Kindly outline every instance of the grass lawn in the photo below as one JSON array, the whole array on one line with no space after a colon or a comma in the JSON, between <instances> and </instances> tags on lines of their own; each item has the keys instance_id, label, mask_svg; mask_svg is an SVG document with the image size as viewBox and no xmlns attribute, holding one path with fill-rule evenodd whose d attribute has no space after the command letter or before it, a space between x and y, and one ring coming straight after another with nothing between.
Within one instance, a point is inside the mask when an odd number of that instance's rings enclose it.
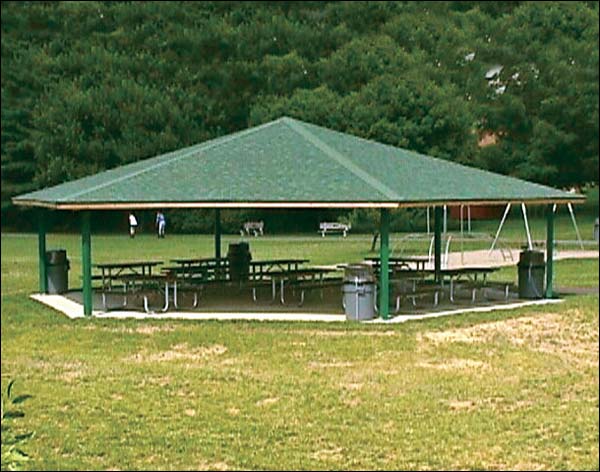
<instances>
[{"instance_id":1,"label":"grass lawn","mask_svg":"<svg viewBox=\"0 0 600 472\"><path fill-rule=\"evenodd\" d=\"M37 236L30 234L2 234L1 357L3 398L10 380L16 379L12 395L30 395L13 408L25 415L3 420L3 454L7 435L34 432L20 447L32 457L21 466L29 470L135 469L139 470L274 469L330 470L335 469L533 469L598 470L599 398L598 354L599 296L570 296L561 304L482 314L470 314L395 325L325 324L316 323L71 320L27 298L37 287ZM346 239L297 236L250 239L253 258L306 257L316 264L357 261L369 253L370 235L353 235ZM209 256L214 248L211 236L168 236L163 241L146 234L131 240L125 235L93 236L92 256L95 262L128 259ZM556 286L598 286L598 260L557 261ZM80 285L80 241L79 236L50 234L47 248L66 248L71 262L70 285ZM514 268L502 270L507 277L517 274ZM226 236L222 247L235 240L239 237ZM569 227L559 223L559 236ZM396 234L391 245L403 240Z\"/></svg>"}]
</instances>

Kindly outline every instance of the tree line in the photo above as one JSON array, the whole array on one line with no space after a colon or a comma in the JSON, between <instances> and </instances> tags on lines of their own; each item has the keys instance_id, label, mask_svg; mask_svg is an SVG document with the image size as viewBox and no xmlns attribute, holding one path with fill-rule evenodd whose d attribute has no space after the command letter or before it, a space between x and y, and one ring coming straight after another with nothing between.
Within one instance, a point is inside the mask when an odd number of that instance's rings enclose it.
<instances>
[{"instance_id":1,"label":"tree line","mask_svg":"<svg viewBox=\"0 0 600 472\"><path fill-rule=\"evenodd\" d=\"M123 2L2 2L1 181L2 225L23 225L23 213L12 206L10 197L194 144L287 115L344 132L453 161L562 188L598 183L598 2ZM186 215L175 211L172 219L176 228L194 230L211 226L208 211ZM260 212L240 213L239 217L261 217Z\"/></svg>"}]
</instances>

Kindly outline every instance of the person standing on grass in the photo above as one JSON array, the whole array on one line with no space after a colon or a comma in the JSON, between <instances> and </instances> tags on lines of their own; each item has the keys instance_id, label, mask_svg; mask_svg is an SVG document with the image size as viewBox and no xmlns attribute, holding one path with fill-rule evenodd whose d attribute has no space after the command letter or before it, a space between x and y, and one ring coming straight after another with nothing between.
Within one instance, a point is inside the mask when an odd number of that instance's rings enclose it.
<instances>
[{"instance_id":1,"label":"person standing on grass","mask_svg":"<svg viewBox=\"0 0 600 472\"><path fill-rule=\"evenodd\" d=\"M133 212L129 212L129 221L130 237L134 239L135 235L138 223L137 219Z\"/></svg>"},{"instance_id":2,"label":"person standing on grass","mask_svg":"<svg viewBox=\"0 0 600 472\"><path fill-rule=\"evenodd\" d=\"M157 230L157 234L158 238L164 238L165 236L166 220L164 215L162 211L158 211L156 215L156 219L155 223Z\"/></svg>"}]
</instances>

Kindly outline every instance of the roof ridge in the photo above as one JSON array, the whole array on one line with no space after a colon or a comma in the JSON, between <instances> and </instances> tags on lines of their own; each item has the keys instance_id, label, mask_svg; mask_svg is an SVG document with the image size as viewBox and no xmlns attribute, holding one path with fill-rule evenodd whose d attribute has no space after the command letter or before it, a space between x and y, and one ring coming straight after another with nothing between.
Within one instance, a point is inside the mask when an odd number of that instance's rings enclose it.
<instances>
[{"instance_id":1,"label":"roof ridge","mask_svg":"<svg viewBox=\"0 0 600 472\"><path fill-rule=\"evenodd\" d=\"M402 197L389 187L353 162L347 157L321 140L303 126L296 120L285 119L284 122L293 130L300 134L316 147L318 148L357 177L377 191L390 198L396 200L401 200Z\"/></svg>"},{"instance_id":2,"label":"roof ridge","mask_svg":"<svg viewBox=\"0 0 600 472\"><path fill-rule=\"evenodd\" d=\"M114 179L102 183L87 189L76 192L65 197L62 199L69 199L81 196L108 186L148 172L164 166L171 163L179 161L197 153L230 141L241 136L247 135L277 123L275 120L249 129L242 130L231 135L220 136L210 141L191 146L188 151L181 155L170 159L165 157L181 150L176 150L158 157L164 157L150 167L145 167L132 173L118 177Z\"/></svg>"}]
</instances>

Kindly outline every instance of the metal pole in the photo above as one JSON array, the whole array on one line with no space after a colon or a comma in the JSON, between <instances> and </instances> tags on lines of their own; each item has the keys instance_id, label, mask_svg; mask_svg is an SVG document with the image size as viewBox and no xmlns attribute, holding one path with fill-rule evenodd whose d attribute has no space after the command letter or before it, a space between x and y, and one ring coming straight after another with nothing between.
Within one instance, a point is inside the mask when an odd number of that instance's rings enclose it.
<instances>
[{"instance_id":1,"label":"metal pole","mask_svg":"<svg viewBox=\"0 0 600 472\"><path fill-rule=\"evenodd\" d=\"M572 222L576 232L576 234L581 250L584 250L584 246L578 227L576 222L573 208L571 202L567 203L567 204L571 217Z\"/></svg>"},{"instance_id":2,"label":"metal pole","mask_svg":"<svg viewBox=\"0 0 600 472\"><path fill-rule=\"evenodd\" d=\"M443 233L446 234L447 232L447 205L444 205L443 208Z\"/></svg>"},{"instance_id":3,"label":"metal pole","mask_svg":"<svg viewBox=\"0 0 600 472\"><path fill-rule=\"evenodd\" d=\"M215 209L215 258L220 259L221 257L221 226L220 209Z\"/></svg>"},{"instance_id":4,"label":"metal pole","mask_svg":"<svg viewBox=\"0 0 600 472\"><path fill-rule=\"evenodd\" d=\"M464 242L463 221L463 211L464 205L460 205L460 223L461 243L461 264L464 265Z\"/></svg>"},{"instance_id":5,"label":"metal pole","mask_svg":"<svg viewBox=\"0 0 600 472\"><path fill-rule=\"evenodd\" d=\"M470 205L467 206L467 210L468 228L468 232L470 235L471 231L471 214Z\"/></svg>"},{"instance_id":6,"label":"metal pole","mask_svg":"<svg viewBox=\"0 0 600 472\"><path fill-rule=\"evenodd\" d=\"M380 216L380 298L379 308L382 319L389 319L389 209L381 209Z\"/></svg>"},{"instance_id":7,"label":"metal pole","mask_svg":"<svg viewBox=\"0 0 600 472\"><path fill-rule=\"evenodd\" d=\"M547 231L546 254L546 298L553 298L553 260L554 238L554 212L551 204L547 206Z\"/></svg>"},{"instance_id":8,"label":"metal pole","mask_svg":"<svg viewBox=\"0 0 600 472\"><path fill-rule=\"evenodd\" d=\"M81 226L82 230L82 244L81 248L82 258L83 299L84 313L85 316L90 316L92 313L92 302L91 271L91 229L90 212L85 210L82 214Z\"/></svg>"},{"instance_id":9,"label":"metal pole","mask_svg":"<svg viewBox=\"0 0 600 472\"><path fill-rule=\"evenodd\" d=\"M530 230L529 227L525 203L521 203L521 208L524 220L524 221L526 232L528 243L528 249L532 251L533 247Z\"/></svg>"},{"instance_id":10,"label":"metal pole","mask_svg":"<svg viewBox=\"0 0 600 472\"><path fill-rule=\"evenodd\" d=\"M435 279L437 283L441 281L441 250L442 243L441 239L442 223L442 216L443 208L436 206L434 209L434 263Z\"/></svg>"},{"instance_id":11,"label":"metal pole","mask_svg":"<svg viewBox=\"0 0 600 472\"><path fill-rule=\"evenodd\" d=\"M46 214L44 210L37 211L38 219L38 247L39 269L39 293L47 293L47 276L46 253Z\"/></svg>"},{"instance_id":12,"label":"metal pole","mask_svg":"<svg viewBox=\"0 0 600 472\"><path fill-rule=\"evenodd\" d=\"M499 237L502 228L508 214L511 207L511 203L507 203L507 205L496 234L492 244L489 250L490 254L492 252Z\"/></svg>"},{"instance_id":13,"label":"metal pole","mask_svg":"<svg viewBox=\"0 0 600 472\"><path fill-rule=\"evenodd\" d=\"M450 234L447 238L446 242L446 246L444 260L444 267L447 268L448 268L449 256L449 248L452 236Z\"/></svg>"},{"instance_id":14,"label":"metal pole","mask_svg":"<svg viewBox=\"0 0 600 472\"><path fill-rule=\"evenodd\" d=\"M428 237L430 233L430 208L431 207L427 206L427 233Z\"/></svg>"}]
</instances>

